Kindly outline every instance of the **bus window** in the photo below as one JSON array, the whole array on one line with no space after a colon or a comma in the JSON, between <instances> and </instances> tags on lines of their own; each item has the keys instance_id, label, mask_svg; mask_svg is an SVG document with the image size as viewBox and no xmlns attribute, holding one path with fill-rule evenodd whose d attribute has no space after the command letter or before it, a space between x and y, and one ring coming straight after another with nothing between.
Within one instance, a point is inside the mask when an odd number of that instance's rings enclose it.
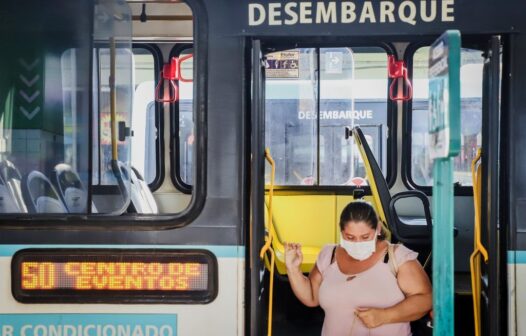
<instances>
[{"instance_id":1,"label":"bus window","mask_svg":"<svg viewBox=\"0 0 526 336\"><path fill-rule=\"evenodd\" d=\"M155 101L154 96L156 80L156 75L158 72L157 62L153 52L150 48L144 47L133 47L134 65L134 78L135 84L133 101L132 124L132 130L133 134L132 141L131 165L140 173L146 183L150 185L154 183L158 176L158 164L161 158L157 156L157 150L160 137L158 126L158 115L157 110L159 106Z\"/></svg>"},{"instance_id":2,"label":"bus window","mask_svg":"<svg viewBox=\"0 0 526 336\"><path fill-rule=\"evenodd\" d=\"M177 136L175 145L179 148L172 152L176 153L175 162L174 180L178 189L184 192L190 192L194 181L193 174L193 159L194 137L193 90L193 84L192 80L193 72L193 58L190 58L181 63L181 74L185 81L179 81L179 89L180 99L178 103L178 115L174 115L175 119ZM179 54L179 58L193 54L193 48L188 48L182 50Z\"/></svg>"},{"instance_id":3,"label":"bus window","mask_svg":"<svg viewBox=\"0 0 526 336\"><path fill-rule=\"evenodd\" d=\"M360 126L366 135L370 145L385 175L387 170L386 159L387 138L383 136L387 130L387 87L388 83L387 70L387 54L384 49L376 47L366 48L306 48L281 51L269 54L266 58L266 111L265 140L276 162L276 184L292 186L303 185L319 185L328 186L364 184L366 176L363 162L352 139L345 139L345 127Z\"/></svg>"},{"instance_id":4,"label":"bus window","mask_svg":"<svg viewBox=\"0 0 526 336\"><path fill-rule=\"evenodd\" d=\"M125 181L116 161L125 167L129 165L129 139L124 132L112 135L110 130L111 120L122 121L123 130L129 127L132 93L131 19L128 6L124 3L109 4L105 2L95 4L95 12L106 14L81 17L70 15L55 16L46 8L33 12L7 9L15 18L6 25L13 34L0 34L0 44L10 53L4 55L0 67L0 166L10 168L1 170L0 177L10 188L3 196L17 200L18 209L9 212L28 212L33 216L39 214L93 213L120 214L125 211L129 202L128 192L129 182ZM90 14L93 4L58 1L57 6ZM27 20L36 23L30 26L26 25Z\"/></svg>"},{"instance_id":5,"label":"bus window","mask_svg":"<svg viewBox=\"0 0 526 336\"><path fill-rule=\"evenodd\" d=\"M454 160L454 181L461 186L472 186L471 171L471 163L476 154L477 149L481 146L482 106L482 81L484 59L480 50L468 49L463 48L461 54L461 70L460 74L461 92L461 152ZM428 59L429 47L422 47L417 50L413 57L413 81L414 93L411 118L411 165L410 178L416 186L429 186L433 185L432 174L432 161L429 156L428 117Z\"/></svg>"},{"instance_id":6,"label":"bus window","mask_svg":"<svg viewBox=\"0 0 526 336\"><path fill-rule=\"evenodd\" d=\"M122 134L126 130L121 130L117 127L117 134L112 135L112 93L110 79L112 57L110 48L105 47L97 49L97 75L99 79L98 92L98 105L94 112L96 123L98 124L97 131L93 136L99 140L93 142L94 160L93 158L94 192L93 199L102 213L125 212L129 201L128 197L123 199L119 196L126 195L127 191L123 189L123 184L129 184L129 171L123 172L116 166L115 161L124 163L126 167L130 161L130 153L129 136ZM132 75L133 57L130 49L117 50L115 55L116 73L123 73L115 80L115 101L116 107L115 116L117 125L123 125L129 127L131 119L133 87ZM117 146L112 146L115 140ZM116 197L109 196L117 193Z\"/></svg>"}]
</instances>

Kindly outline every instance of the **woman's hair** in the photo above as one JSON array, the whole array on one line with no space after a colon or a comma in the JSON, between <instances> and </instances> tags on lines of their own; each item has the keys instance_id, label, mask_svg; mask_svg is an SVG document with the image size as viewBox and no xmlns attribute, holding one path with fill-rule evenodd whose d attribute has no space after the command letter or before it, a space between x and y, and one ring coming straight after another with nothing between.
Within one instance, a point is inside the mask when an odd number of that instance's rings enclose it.
<instances>
[{"instance_id":1,"label":"woman's hair","mask_svg":"<svg viewBox=\"0 0 526 336\"><path fill-rule=\"evenodd\" d=\"M363 201L353 201L346 206L343 210L340 216L340 221L339 223L340 229L342 232L349 222L363 222L367 224L372 229L376 230L378 225L381 225L377 215L372 205L367 202ZM384 228L382 226L380 235L379 239L383 239L385 236Z\"/></svg>"}]
</instances>

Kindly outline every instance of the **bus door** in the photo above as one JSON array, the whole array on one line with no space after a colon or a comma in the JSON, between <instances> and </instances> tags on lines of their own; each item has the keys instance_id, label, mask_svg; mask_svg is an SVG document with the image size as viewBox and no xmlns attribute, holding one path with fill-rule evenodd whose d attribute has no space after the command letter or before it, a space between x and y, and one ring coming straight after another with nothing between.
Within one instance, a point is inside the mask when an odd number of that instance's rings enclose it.
<instances>
[{"instance_id":1,"label":"bus door","mask_svg":"<svg viewBox=\"0 0 526 336\"><path fill-rule=\"evenodd\" d=\"M481 307L481 327L482 335L500 335L504 333L502 322L506 317L502 315L505 308L499 292L502 284L501 279L506 274L504 269L500 269L502 255L500 251L506 244L499 244L500 239L506 239L499 227L499 163L500 103L500 77L501 42L499 37L494 36L490 38L488 50L486 50L483 71L483 93L482 110L483 114L482 135L482 154L481 239L482 244L488 251L488 263L481 261L481 295L480 299Z\"/></svg>"},{"instance_id":2,"label":"bus door","mask_svg":"<svg viewBox=\"0 0 526 336\"><path fill-rule=\"evenodd\" d=\"M263 335L263 324L267 312L266 308L265 299L269 294L264 289L263 277L265 273L265 266L263 261L260 257L260 251L264 244L265 233L264 228L264 203L265 181L261 178L264 174L265 167L264 146L264 128L265 122L264 107L265 70L260 41L254 40L252 46L252 79L251 116L251 151L252 155L251 164L251 206L252 212L248 243L249 249L249 263L246 267L248 274L250 289L247 293L249 297L247 303L246 321L250 329L250 335Z\"/></svg>"}]
</instances>

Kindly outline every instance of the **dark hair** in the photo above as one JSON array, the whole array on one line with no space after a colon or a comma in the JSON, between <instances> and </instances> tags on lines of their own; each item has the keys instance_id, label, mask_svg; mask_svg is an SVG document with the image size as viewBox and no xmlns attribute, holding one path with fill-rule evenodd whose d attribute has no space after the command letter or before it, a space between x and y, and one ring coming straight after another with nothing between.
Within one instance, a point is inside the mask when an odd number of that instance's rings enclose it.
<instances>
[{"instance_id":1,"label":"dark hair","mask_svg":"<svg viewBox=\"0 0 526 336\"><path fill-rule=\"evenodd\" d=\"M350 222L364 222L371 228L375 230L377 229L378 225L381 225L377 215L372 205L367 202L361 201L353 201L346 206L343 210L340 216L340 223L339 221L340 230L343 231L346 225ZM382 239L385 237L384 231L382 226L380 236L379 238Z\"/></svg>"}]
</instances>

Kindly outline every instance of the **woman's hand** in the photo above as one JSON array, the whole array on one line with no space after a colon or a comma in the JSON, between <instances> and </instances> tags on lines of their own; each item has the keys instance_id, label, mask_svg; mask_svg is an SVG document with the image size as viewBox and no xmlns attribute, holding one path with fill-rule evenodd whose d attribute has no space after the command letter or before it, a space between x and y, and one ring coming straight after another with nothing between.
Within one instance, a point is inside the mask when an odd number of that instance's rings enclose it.
<instances>
[{"instance_id":1,"label":"woman's hand","mask_svg":"<svg viewBox=\"0 0 526 336\"><path fill-rule=\"evenodd\" d=\"M385 319L386 313L384 309L374 308L357 308L355 314L363 323L369 329L378 327L386 323Z\"/></svg>"},{"instance_id":2,"label":"woman's hand","mask_svg":"<svg viewBox=\"0 0 526 336\"><path fill-rule=\"evenodd\" d=\"M298 271L303 260L303 255L301 249L301 245L296 243L286 243L284 244L285 250L285 262L287 269L287 271Z\"/></svg>"}]
</instances>

